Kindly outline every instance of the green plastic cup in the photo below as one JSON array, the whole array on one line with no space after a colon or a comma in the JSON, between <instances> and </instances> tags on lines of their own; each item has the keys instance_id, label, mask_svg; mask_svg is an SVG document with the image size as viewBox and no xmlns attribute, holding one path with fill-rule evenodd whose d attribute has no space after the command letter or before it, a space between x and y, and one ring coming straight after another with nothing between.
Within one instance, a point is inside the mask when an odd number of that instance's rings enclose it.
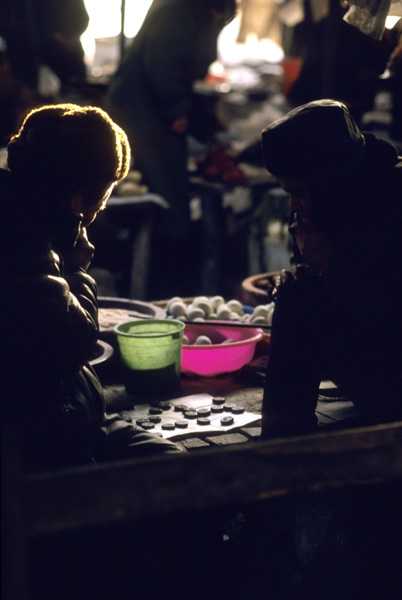
<instances>
[{"instance_id":1,"label":"green plastic cup","mask_svg":"<svg viewBox=\"0 0 402 600\"><path fill-rule=\"evenodd\" d=\"M168 394L180 388L182 342L185 325L181 321L171 320L148 319L126 322L115 326L114 330L117 336L123 369L125 386L128 393L137 396L151 396Z\"/></svg>"}]
</instances>

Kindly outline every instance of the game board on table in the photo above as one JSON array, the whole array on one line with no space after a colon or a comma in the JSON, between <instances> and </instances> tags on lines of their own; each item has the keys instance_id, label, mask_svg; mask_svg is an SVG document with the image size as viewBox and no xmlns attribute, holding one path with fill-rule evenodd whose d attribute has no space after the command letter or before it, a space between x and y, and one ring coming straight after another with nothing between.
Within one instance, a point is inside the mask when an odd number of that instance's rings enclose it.
<instances>
[{"instance_id":1,"label":"game board on table","mask_svg":"<svg viewBox=\"0 0 402 600\"><path fill-rule=\"evenodd\" d=\"M187 434L214 431L220 431L225 432L234 428L244 426L260 419L260 414L246 412L243 407L226 401L225 397L214 397L208 394L196 394L167 401L136 405L130 410L125 410L120 413L124 419L142 427L165 438L172 438Z\"/></svg>"}]
</instances>

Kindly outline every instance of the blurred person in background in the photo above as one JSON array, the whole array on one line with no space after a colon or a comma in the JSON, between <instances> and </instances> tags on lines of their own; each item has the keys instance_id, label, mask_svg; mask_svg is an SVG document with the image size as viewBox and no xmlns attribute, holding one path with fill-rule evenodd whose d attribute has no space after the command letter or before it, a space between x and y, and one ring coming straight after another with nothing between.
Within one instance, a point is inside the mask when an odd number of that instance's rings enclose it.
<instances>
[{"instance_id":1,"label":"blurred person in background","mask_svg":"<svg viewBox=\"0 0 402 600\"><path fill-rule=\"evenodd\" d=\"M18 80L34 89L38 87L39 68L42 64L48 66L64 84L86 80L86 68L84 58L84 53L80 38L87 28L89 23L89 16L86 10L84 0L29 0L28 2L20 0L13 0L13 3L4 3L1 13L1 33L6 42L6 49L12 70Z\"/></svg>"},{"instance_id":2,"label":"blurred person in background","mask_svg":"<svg viewBox=\"0 0 402 600\"><path fill-rule=\"evenodd\" d=\"M83 0L8 0L0 3L0 39L3 38L3 45L0 49L0 75L1 79L0 92L0 143L5 146L18 125L20 119L29 109L40 104L55 103L60 87L85 83L87 75L83 49L80 38L88 27L89 17Z\"/></svg>"},{"instance_id":3,"label":"blurred person in background","mask_svg":"<svg viewBox=\"0 0 402 600\"><path fill-rule=\"evenodd\" d=\"M394 49L389 59L387 66L389 70L389 88L391 92L392 100L391 115L392 119L390 127L390 133L392 138L399 141L402 141L402 17L394 28L397 37L397 41Z\"/></svg>"},{"instance_id":4,"label":"blurred person in background","mask_svg":"<svg viewBox=\"0 0 402 600\"><path fill-rule=\"evenodd\" d=\"M159 194L169 203L169 209L161 212L156 226L151 258L150 291L151 299L166 298L176 295L189 295L194 291L189 280L194 274L194 244L191 236L187 166L187 133L205 140L220 126L215 116L205 111L193 91L193 83L206 77L210 64L217 59L217 39L221 29L236 16L236 0L169 0L153 5L127 53L110 86L106 105L111 115L125 130L134 149L134 167L142 173L144 182L153 193Z\"/></svg>"},{"instance_id":5,"label":"blurred person in background","mask_svg":"<svg viewBox=\"0 0 402 600\"><path fill-rule=\"evenodd\" d=\"M80 38L87 28L89 23L89 16L86 9L84 0L31 0L33 18L35 25L35 33L38 63L49 66L59 78L63 84L86 82L86 67L84 57L84 52Z\"/></svg>"},{"instance_id":6,"label":"blurred person in background","mask_svg":"<svg viewBox=\"0 0 402 600\"><path fill-rule=\"evenodd\" d=\"M331 2L330 14L316 23L313 18L309 1L304 4L305 12L305 19L295 27L290 36L291 41L285 49L288 56L300 56L303 62L300 74L288 93L288 98L294 107L316 100L330 97L346 104L358 125L364 113L373 110L376 95L380 86L380 77L384 72L387 62L395 44L393 37L387 29L381 40L374 39L342 19L349 8L347 3Z\"/></svg>"}]
</instances>

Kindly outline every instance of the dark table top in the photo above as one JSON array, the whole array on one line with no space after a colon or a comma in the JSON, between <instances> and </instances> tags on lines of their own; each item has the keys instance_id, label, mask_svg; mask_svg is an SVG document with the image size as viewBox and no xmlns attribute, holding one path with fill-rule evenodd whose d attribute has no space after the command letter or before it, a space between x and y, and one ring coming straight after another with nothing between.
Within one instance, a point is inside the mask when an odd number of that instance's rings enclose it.
<instances>
[{"instance_id":1,"label":"dark table top","mask_svg":"<svg viewBox=\"0 0 402 600\"><path fill-rule=\"evenodd\" d=\"M182 373L180 390L173 395L156 398L136 398L126 392L124 385L121 381L115 382L104 381L104 388L108 413L130 411L136 405L150 403L199 394L208 394L214 397L224 397L227 403L243 406L246 412L261 415L263 394L263 376L260 370L256 371L249 368L231 373L226 373L213 377L190 376ZM358 414L352 403L339 395L337 388L331 382L323 381L321 385L316 412L320 426L328 430L353 424ZM248 442L259 438L261 430L261 419L257 417L254 421L243 426L235 427L225 432L213 432L209 430L185 433L173 438L181 442L189 449L204 448L208 446L225 445Z\"/></svg>"}]
</instances>

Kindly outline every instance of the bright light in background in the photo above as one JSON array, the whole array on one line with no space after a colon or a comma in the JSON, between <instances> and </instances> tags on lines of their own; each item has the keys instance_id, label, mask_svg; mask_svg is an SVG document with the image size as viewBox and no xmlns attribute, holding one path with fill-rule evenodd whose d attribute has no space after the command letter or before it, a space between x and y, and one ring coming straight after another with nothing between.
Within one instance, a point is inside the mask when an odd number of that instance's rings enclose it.
<instances>
[{"instance_id":1,"label":"bright light in background","mask_svg":"<svg viewBox=\"0 0 402 600\"><path fill-rule=\"evenodd\" d=\"M245 44L240 44L236 42L240 25L240 14L221 32L218 41L218 57L221 62L228 65L236 65L249 58L264 60L275 63L281 61L283 57L283 50L269 39L259 40L252 33L248 36ZM96 49L95 40L101 38L112 38L118 36L121 31L121 0L109 0L100 4L99 0L84 0L90 20L86 31L81 38L86 57L86 61L89 66L93 63ZM125 36L132 39L140 28L153 0L126 0L125 11Z\"/></svg>"},{"instance_id":2,"label":"bright light in background","mask_svg":"<svg viewBox=\"0 0 402 600\"><path fill-rule=\"evenodd\" d=\"M126 0L125 17L125 33L126 37L131 38L135 36L142 24L147 12L149 8L152 3L152 0Z\"/></svg>"},{"instance_id":3,"label":"bright light in background","mask_svg":"<svg viewBox=\"0 0 402 600\"><path fill-rule=\"evenodd\" d=\"M89 24L87 29L81 38L84 49L88 62L93 60L95 53L95 40L101 38L105 38L118 36L121 31L121 0L110 0L100 3L99 0L84 0L89 17ZM131 38L135 36L141 26L147 12L153 0L126 0L125 9L125 36Z\"/></svg>"},{"instance_id":4,"label":"bright light in background","mask_svg":"<svg viewBox=\"0 0 402 600\"><path fill-rule=\"evenodd\" d=\"M258 59L276 63L281 61L284 56L283 50L271 40L265 39L258 40L258 37L252 33L247 34L245 45L236 42L238 35L240 24L240 14L236 18L223 29L218 39L218 58L224 63L228 65L234 65L248 59Z\"/></svg>"},{"instance_id":5,"label":"bright light in background","mask_svg":"<svg viewBox=\"0 0 402 600\"><path fill-rule=\"evenodd\" d=\"M274 63L280 62L284 56L282 48L269 39L258 40L254 34L248 34L245 45L236 42L240 24L240 16L236 17L221 33L218 40L218 56L220 61L228 65L234 65L251 58L263 60ZM81 38L88 65L93 62L95 55L95 40L101 38L111 38L119 35L121 31L121 0L108 0L100 5L99 0L84 0L86 8L90 18L88 28ZM132 39L140 28L153 0L126 0L125 9L125 36ZM388 16L386 22L386 27L391 29L401 17Z\"/></svg>"},{"instance_id":6,"label":"bright light in background","mask_svg":"<svg viewBox=\"0 0 402 600\"><path fill-rule=\"evenodd\" d=\"M85 5L90 18L86 34L90 34L95 38L113 37L120 33L121 23L121 0L109 0L108 2L104 2L100 5L99 0L85 0Z\"/></svg>"},{"instance_id":7,"label":"bright light in background","mask_svg":"<svg viewBox=\"0 0 402 600\"><path fill-rule=\"evenodd\" d=\"M386 19L385 23L385 27L388 29L392 29L397 23L401 18L401 16L388 16Z\"/></svg>"},{"instance_id":8,"label":"bright light in background","mask_svg":"<svg viewBox=\"0 0 402 600\"><path fill-rule=\"evenodd\" d=\"M90 18L89 25L87 31L90 31L94 38L101 38L112 37L120 34L121 28L121 0L109 0L100 4L99 0L84 0L85 5ZM140 27L153 0L126 0L125 5L125 35L130 38L135 36Z\"/></svg>"}]
</instances>

